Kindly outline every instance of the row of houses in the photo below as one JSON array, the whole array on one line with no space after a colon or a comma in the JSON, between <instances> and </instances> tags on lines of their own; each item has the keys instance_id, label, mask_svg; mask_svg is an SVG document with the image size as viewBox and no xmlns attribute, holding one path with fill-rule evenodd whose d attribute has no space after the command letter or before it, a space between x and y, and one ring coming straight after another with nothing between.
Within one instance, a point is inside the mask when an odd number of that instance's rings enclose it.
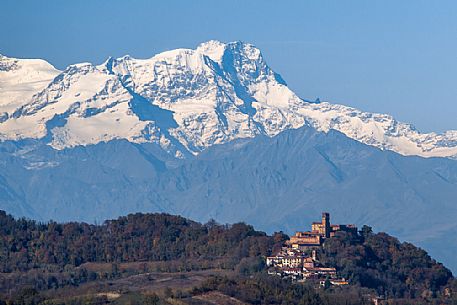
<instances>
[{"instance_id":1,"label":"row of houses","mask_svg":"<svg viewBox=\"0 0 457 305\"><path fill-rule=\"evenodd\" d=\"M295 279L299 279L303 280L310 279L320 279L324 278L335 279L337 278L337 273L335 268L322 266L317 259L316 255L311 256L307 256L303 253L289 254L288 248L284 248L278 255L267 257L266 263L269 268L269 273L284 276L290 276Z\"/></svg>"}]
</instances>

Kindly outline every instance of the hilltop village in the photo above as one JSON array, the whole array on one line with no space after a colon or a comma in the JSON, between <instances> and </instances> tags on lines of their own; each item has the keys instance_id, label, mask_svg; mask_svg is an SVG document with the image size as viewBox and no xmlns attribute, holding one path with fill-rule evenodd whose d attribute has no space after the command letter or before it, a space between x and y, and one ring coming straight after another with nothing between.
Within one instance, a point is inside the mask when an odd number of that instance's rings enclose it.
<instances>
[{"instance_id":1,"label":"hilltop village","mask_svg":"<svg viewBox=\"0 0 457 305\"><path fill-rule=\"evenodd\" d=\"M323 212L321 222L312 222L311 231L301 231L297 232L290 238L276 255L267 257L266 263L269 268L268 273L272 275L277 275L283 277L290 277L295 280L299 281L314 280L318 281L322 287L327 284L334 285L348 285L348 281L339 277L335 268L322 265L319 261L318 250L323 244L327 238L331 238L338 232L344 231L350 234L357 235L357 227L354 225L332 225L330 222L330 214Z\"/></svg>"},{"instance_id":2,"label":"hilltop village","mask_svg":"<svg viewBox=\"0 0 457 305\"><path fill-rule=\"evenodd\" d=\"M97 225L76 222L66 223L41 223L31 220L15 218L0 210L0 305L29 305L96 304L103 305L126 304L251 304L295 304L318 305L343 304L349 305L370 304L457 305L457 283L450 270L434 260L424 251L409 243L403 243L385 233L373 233L369 226L363 226L360 231L350 225L330 225L330 215L324 213L321 222L313 223L310 232L298 232L290 238L286 234L278 233L270 236L245 223L223 225L212 222L202 224L179 216L160 213L148 214L131 214ZM268 268L263 262L268 257Z\"/></svg>"}]
</instances>

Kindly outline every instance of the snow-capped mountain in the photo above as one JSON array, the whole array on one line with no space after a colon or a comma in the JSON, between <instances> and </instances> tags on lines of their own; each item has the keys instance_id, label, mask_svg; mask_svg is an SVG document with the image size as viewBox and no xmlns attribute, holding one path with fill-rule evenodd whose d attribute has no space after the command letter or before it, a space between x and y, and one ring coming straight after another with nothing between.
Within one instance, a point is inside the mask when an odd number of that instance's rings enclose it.
<instances>
[{"instance_id":1,"label":"snow-capped mountain","mask_svg":"<svg viewBox=\"0 0 457 305\"><path fill-rule=\"evenodd\" d=\"M457 160L450 160L457 156L457 131L423 134L410 125L398 122L388 115L366 113L346 106L317 101L311 102L303 100L290 90L281 77L268 67L259 50L250 44L209 41L192 50L180 49L159 54L149 59L110 58L102 64L80 63L59 71L45 61L0 57L0 208L15 215L41 219L99 221L133 212L168 212L206 222L210 217L222 222L246 221L263 230L292 230L302 227L324 209L358 224L370 223L403 239L417 242L457 271L456 244L449 241L456 233ZM405 157L397 154L447 158Z\"/></svg>"},{"instance_id":2,"label":"snow-capped mountain","mask_svg":"<svg viewBox=\"0 0 457 305\"><path fill-rule=\"evenodd\" d=\"M60 149L121 139L136 143L156 143L172 155L181 158L188 154L197 154L209 147L243 138L252 138L258 135L274 136L287 129L294 129L307 125L324 132L335 129L360 142L406 155L416 155L426 157L457 157L457 131L449 131L443 134L421 133L408 124L398 122L389 115L367 113L345 106L322 102L311 102L303 100L290 90L280 76L270 69L259 50L252 45L239 42L225 44L217 41L208 41L193 49L179 49L161 53L149 59L136 59L126 56L117 59L111 58L99 66L88 63L72 65L60 72L43 60L29 60L0 57L0 140L43 139L56 149Z\"/></svg>"}]
</instances>

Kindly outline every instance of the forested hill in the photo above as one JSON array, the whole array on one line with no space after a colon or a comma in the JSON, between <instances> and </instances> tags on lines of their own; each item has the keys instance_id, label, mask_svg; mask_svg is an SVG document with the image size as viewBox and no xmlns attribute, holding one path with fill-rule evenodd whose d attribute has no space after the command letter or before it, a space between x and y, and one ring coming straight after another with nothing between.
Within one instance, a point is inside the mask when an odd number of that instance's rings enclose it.
<instances>
[{"instance_id":1,"label":"forested hill","mask_svg":"<svg viewBox=\"0 0 457 305\"><path fill-rule=\"evenodd\" d=\"M425 295L437 295L453 278L451 271L430 257L426 251L406 242L401 243L395 238L385 233L374 234L369 226L364 226L357 236L342 232L326 241L320 251L320 261L336 268L341 276L348 278L353 282L361 286L375 289L379 294L394 297L419 298Z\"/></svg>"},{"instance_id":2,"label":"forested hill","mask_svg":"<svg viewBox=\"0 0 457 305\"><path fill-rule=\"evenodd\" d=\"M89 262L113 262L166 261L184 259L193 259L210 260L218 258L224 258L230 263L238 261L243 257L268 255L273 247L275 242L273 237L268 236L263 232L255 231L253 227L242 223L230 225L220 225L214 222L210 222L204 225L181 217L164 214L133 214L113 220L107 221L101 225L93 225L75 222L60 224L55 222L39 223L32 220L20 219L16 220L1 210L0 215L0 272L26 271L30 269L52 264L61 266L70 265L77 266Z\"/></svg>"},{"instance_id":3,"label":"forested hill","mask_svg":"<svg viewBox=\"0 0 457 305\"><path fill-rule=\"evenodd\" d=\"M173 290L154 296L155 304L168 304L169 298L181 298L184 304L195 304L194 299L213 293L253 304L341 304L359 304L366 301L366 294L387 296L391 300L409 300L403 303L390 304L456 304L457 284L449 270L434 260L424 251L409 243L403 243L384 233L374 233L366 226L355 236L341 232L326 241L318 253L321 263L336 268L339 274L350 281L349 287L320 290L307 283L296 283L267 275L265 270L264 257L277 251L289 237L280 232L270 236L246 224L220 225L213 221L203 224L180 217L166 214L133 214L97 225L76 222L60 224L55 222L43 223L25 219L16 219L0 211L0 305L3 298L14 304L37 304L45 300L50 304L66 304L71 293L78 293L87 296L90 290L97 297L114 289L120 295L133 288L137 294L148 296L154 291L164 291L158 279L164 273L169 274L168 279L177 274L179 292ZM188 275L191 279L187 287L183 282ZM97 304L109 303L109 300L97 300ZM59 295L60 302L51 301ZM136 295L137 300L144 300Z\"/></svg>"}]
</instances>

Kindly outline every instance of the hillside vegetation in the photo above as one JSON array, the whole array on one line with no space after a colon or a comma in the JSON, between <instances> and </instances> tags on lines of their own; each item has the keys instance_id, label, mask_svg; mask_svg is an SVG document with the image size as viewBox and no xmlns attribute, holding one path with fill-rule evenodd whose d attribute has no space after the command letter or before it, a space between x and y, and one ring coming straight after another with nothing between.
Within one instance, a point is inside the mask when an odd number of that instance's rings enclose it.
<instances>
[{"instance_id":1,"label":"hillside vegetation","mask_svg":"<svg viewBox=\"0 0 457 305\"><path fill-rule=\"evenodd\" d=\"M408 243L403 243L384 233L373 233L366 225L357 236L341 232L326 241L318 253L320 260L327 265L335 267L340 275L348 279L351 284L347 287L333 287L319 288L312 282L299 283L266 274L264 257L278 250L288 237L280 232L270 236L246 224L220 225L213 221L203 224L180 217L166 214L133 214L97 225L81 223L42 223L25 219L16 219L0 211L0 299L11 304L103 304L116 302L120 304L170 304L179 299L180 304L203 304L213 297L223 300L221 304L243 303L258 304L371 304L370 296L385 295L391 304L455 304L457 285L450 271L434 260L424 251Z\"/></svg>"}]
</instances>

